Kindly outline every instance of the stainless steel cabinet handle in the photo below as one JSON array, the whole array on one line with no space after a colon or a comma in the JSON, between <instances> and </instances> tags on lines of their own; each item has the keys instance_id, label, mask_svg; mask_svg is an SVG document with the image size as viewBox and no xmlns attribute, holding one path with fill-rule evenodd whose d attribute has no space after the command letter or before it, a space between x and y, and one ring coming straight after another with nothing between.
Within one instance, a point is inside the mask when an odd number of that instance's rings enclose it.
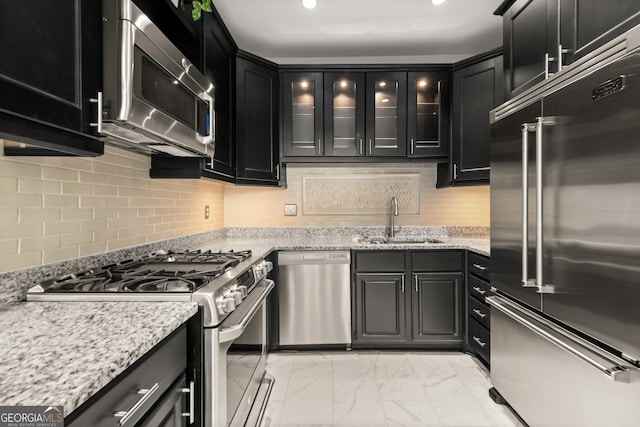
<instances>
[{"instance_id":1,"label":"stainless steel cabinet handle","mask_svg":"<svg viewBox=\"0 0 640 427\"><path fill-rule=\"evenodd\" d=\"M549 71L550 68L548 63L556 61L556 58L552 57L550 57L548 53L545 53L545 70L544 68L545 79L546 79L552 76L554 74Z\"/></svg>"},{"instance_id":2,"label":"stainless steel cabinet handle","mask_svg":"<svg viewBox=\"0 0 640 427\"><path fill-rule=\"evenodd\" d=\"M487 344L486 342L482 342L480 338L478 337L473 336L473 340L477 342L481 347L485 347Z\"/></svg>"},{"instance_id":3,"label":"stainless steel cabinet handle","mask_svg":"<svg viewBox=\"0 0 640 427\"><path fill-rule=\"evenodd\" d=\"M363 139L361 138L359 142L359 154L362 155L363 153Z\"/></svg>"},{"instance_id":4,"label":"stainless steel cabinet handle","mask_svg":"<svg viewBox=\"0 0 640 427\"><path fill-rule=\"evenodd\" d=\"M369 139L369 153L367 154L373 154L373 148L372 139Z\"/></svg>"},{"instance_id":5,"label":"stainless steel cabinet handle","mask_svg":"<svg viewBox=\"0 0 640 427\"><path fill-rule=\"evenodd\" d=\"M180 389L180 392L189 394L189 409L187 413L182 413L181 416L189 418L189 424L193 424L195 420L195 384L193 380L189 384L189 388L184 388Z\"/></svg>"},{"instance_id":6,"label":"stainless steel cabinet handle","mask_svg":"<svg viewBox=\"0 0 640 427\"><path fill-rule=\"evenodd\" d=\"M405 278L403 274L401 277L401 290L403 294L405 291Z\"/></svg>"},{"instance_id":7,"label":"stainless steel cabinet handle","mask_svg":"<svg viewBox=\"0 0 640 427\"><path fill-rule=\"evenodd\" d=\"M280 178L280 166L278 163L276 166L276 179L279 180Z\"/></svg>"},{"instance_id":8,"label":"stainless steel cabinet handle","mask_svg":"<svg viewBox=\"0 0 640 427\"><path fill-rule=\"evenodd\" d=\"M418 275L416 274L414 274L414 284L415 292L418 293L419 291L418 279Z\"/></svg>"},{"instance_id":9,"label":"stainless steel cabinet handle","mask_svg":"<svg viewBox=\"0 0 640 427\"><path fill-rule=\"evenodd\" d=\"M453 163L453 180L456 180L457 178L457 164L455 163Z\"/></svg>"},{"instance_id":10,"label":"stainless steel cabinet handle","mask_svg":"<svg viewBox=\"0 0 640 427\"><path fill-rule=\"evenodd\" d=\"M414 152L415 142L413 138L411 138L410 141L410 151L411 155L414 155Z\"/></svg>"},{"instance_id":11,"label":"stainless steel cabinet handle","mask_svg":"<svg viewBox=\"0 0 640 427\"><path fill-rule=\"evenodd\" d=\"M482 271L485 271L486 269L486 267L478 264L476 264L474 262L473 267L474 267Z\"/></svg>"},{"instance_id":12,"label":"stainless steel cabinet handle","mask_svg":"<svg viewBox=\"0 0 640 427\"><path fill-rule=\"evenodd\" d=\"M484 313L477 309L473 309L472 311L476 313L476 314L482 318L484 318L488 315Z\"/></svg>"},{"instance_id":13,"label":"stainless steel cabinet handle","mask_svg":"<svg viewBox=\"0 0 640 427\"><path fill-rule=\"evenodd\" d=\"M558 72L562 71L563 67L563 55L569 53L569 49L563 49L561 44L559 44L558 47Z\"/></svg>"},{"instance_id":14,"label":"stainless steel cabinet handle","mask_svg":"<svg viewBox=\"0 0 640 427\"><path fill-rule=\"evenodd\" d=\"M473 287L473 291L474 290L480 294L482 295L486 294L486 291L485 291L478 287Z\"/></svg>"},{"instance_id":15,"label":"stainless steel cabinet handle","mask_svg":"<svg viewBox=\"0 0 640 427\"><path fill-rule=\"evenodd\" d=\"M521 315L516 307L502 298L494 296L486 299L487 303L510 318L546 340L599 370L611 380L619 382L630 382L630 369L612 358L596 352L594 347L593 354L603 359L607 365L603 364L586 354L576 347L581 345L585 350L590 349L588 342L584 346L574 339L567 338L570 342L575 342L576 346L572 346L563 340L553 335L533 322L539 323L547 327L551 330L561 335L566 335L556 326L548 322L541 320L536 320L535 316L533 321L528 320L529 315Z\"/></svg>"},{"instance_id":16,"label":"stainless steel cabinet handle","mask_svg":"<svg viewBox=\"0 0 640 427\"><path fill-rule=\"evenodd\" d=\"M119 411L114 413L114 417L119 418L118 424L122 426L126 424L131 418L151 397L159 388L159 384L155 383L150 389L140 389L136 392L143 396L127 411Z\"/></svg>"},{"instance_id":17,"label":"stainless steel cabinet handle","mask_svg":"<svg viewBox=\"0 0 640 427\"><path fill-rule=\"evenodd\" d=\"M321 139L318 139L318 155L322 155L321 148Z\"/></svg>"},{"instance_id":18,"label":"stainless steel cabinet handle","mask_svg":"<svg viewBox=\"0 0 640 427\"><path fill-rule=\"evenodd\" d=\"M102 133L102 128L103 124L102 117L103 111L102 113L103 105L103 95L102 91L97 93L97 98L90 98L89 101L97 104L97 122L91 122L90 125L92 127L96 127L97 133Z\"/></svg>"}]
</instances>

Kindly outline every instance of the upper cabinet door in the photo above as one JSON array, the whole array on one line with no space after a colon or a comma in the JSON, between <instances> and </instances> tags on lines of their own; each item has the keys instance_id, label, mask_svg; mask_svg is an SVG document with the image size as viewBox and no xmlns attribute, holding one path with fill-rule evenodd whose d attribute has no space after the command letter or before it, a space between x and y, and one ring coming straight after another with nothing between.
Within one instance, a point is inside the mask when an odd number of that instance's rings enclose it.
<instances>
[{"instance_id":1,"label":"upper cabinet door","mask_svg":"<svg viewBox=\"0 0 640 427\"><path fill-rule=\"evenodd\" d=\"M21 134L12 135L13 128L22 127L25 132L44 126L55 126L54 134L62 129L93 136L97 135L90 124L97 121L98 107L90 98L96 98L101 86L101 2L84 0L49 2L0 2L0 58L0 113L6 114L0 132L6 137L21 140ZM49 141L41 131L39 135L25 135L25 142L31 142L42 137L46 146ZM20 123L33 123L33 129ZM99 152L103 151L100 143Z\"/></svg>"},{"instance_id":2,"label":"upper cabinet door","mask_svg":"<svg viewBox=\"0 0 640 427\"><path fill-rule=\"evenodd\" d=\"M275 68L243 58L237 58L236 67L237 78L236 83L236 120L237 182L270 185L277 185L280 178L279 161L278 111L279 101L279 74Z\"/></svg>"},{"instance_id":3,"label":"upper cabinet door","mask_svg":"<svg viewBox=\"0 0 640 427\"><path fill-rule=\"evenodd\" d=\"M450 73L439 71L408 72L407 123L408 157L446 157L449 150L449 95Z\"/></svg>"},{"instance_id":4,"label":"upper cabinet door","mask_svg":"<svg viewBox=\"0 0 640 427\"><path fill-rule=\"evenodd\" d=\"M364 109L365 101L365 73L350 73L324 73L324 133L325 141L324 155L329 156L362 156L365 152L365 125Z\"/></svg>"},{"instance_id":5,"label":"upper cabinet door","mask_svg":"<svg viewBox=\"0 0 640 427\"><path fill-rule=\"evenodd\" d=\"M323 136L323 82L322 73L284 73L282 77L282 109L283 115L282 132L284 156L322 156L324 151Z\"/></svg>"},{"instance_id":6,"label":"upper cabinet door","mask_svg":"<svg viewBox=\"0 0 640 427\"><path fill-rule=\"evenodd\" d=\"M505 89L506 98L509 99L548 77L550 73L556 72L558 68L558 49L559 45L558 22L558 0L517 0L503 13L504 45Z\"/></svg>"},{"instance_id":7,"label":"upper cabinet door","mask_svg":"<svg viewBox=\"0 0 640 427\"><path fill-rule=\"evenodd\" d=\"M489 112L503 101L503 69L502 56L498 56L458 69L454 73L453 116L451 166L451 180L457 182L467 182L488 183L490 171L489 147L490 141L490 129Z\"/></svg>"},{"instance_id":8,"label":"upper cabinet door","mask_svg":"<svg viewBox=\"0 0 640 427\"><path fill-rule=\"evenodd\" d=\"M366 74L366 83L367 87L366 96L366 154L373 156L406 156L406 116L407 74L403 72L371 72Z\"/></svg>"}]
</instances>

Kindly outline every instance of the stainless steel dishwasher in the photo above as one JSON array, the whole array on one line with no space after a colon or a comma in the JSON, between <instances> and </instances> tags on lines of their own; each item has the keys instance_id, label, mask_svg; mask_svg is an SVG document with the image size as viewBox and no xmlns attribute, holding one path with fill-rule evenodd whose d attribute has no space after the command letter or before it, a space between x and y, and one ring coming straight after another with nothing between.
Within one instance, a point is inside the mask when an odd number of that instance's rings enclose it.
<instances>
[{"instance_id":1,"label":"stainless steel dishwasher","mask_svg":"<svg viewBox=\"0 0 640 427\"><path fill-rule=\"evenodd\" d=\"M350 251L283 251L278 253L279 320L279 341L281 346L344 344L351 347L350 257Z\"/></svg>"}]
</instances>

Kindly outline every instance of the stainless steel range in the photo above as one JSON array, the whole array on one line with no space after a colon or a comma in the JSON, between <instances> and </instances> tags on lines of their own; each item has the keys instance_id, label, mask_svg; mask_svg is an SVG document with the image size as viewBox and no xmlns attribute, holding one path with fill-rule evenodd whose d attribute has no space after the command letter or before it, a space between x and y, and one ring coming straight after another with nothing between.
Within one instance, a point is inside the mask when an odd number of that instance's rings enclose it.
<instances>
[{"instance_id":1,"label":"stainless steel range","mask_svg":"<svg viewBox=\"0 0 640 427\"><path fill-rule=\"evenodd\" d=\"M210 251L172 252L160 251L149 255L54 278L33 287L27 293L27 301L195 301L202 307L204 332L204 365L203 369L204 391L204 424L208 427L247 425L256 422L266 403L272 381L266 373L266 358L267 350L265 302L275 283L266 278L273 265L248 251L218 253Z\"/></svg>"}]
</instances>

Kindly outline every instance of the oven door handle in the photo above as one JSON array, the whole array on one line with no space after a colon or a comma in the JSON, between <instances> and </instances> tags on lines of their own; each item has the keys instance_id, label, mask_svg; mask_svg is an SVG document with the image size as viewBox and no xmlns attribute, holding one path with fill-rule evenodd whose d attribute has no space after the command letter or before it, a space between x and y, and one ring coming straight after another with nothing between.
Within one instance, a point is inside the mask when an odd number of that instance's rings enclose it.
<instances>
[{"instance_id":1,"label":"oven door handle","mask_svg":"<svg viewBox=\"0 0 640 427\"><path fill-rule=\"evenodd\" d=\"M262 281L266 284L263 286L258 285L254 288L250 295L256 292L260 292L260 293L256 300L251 303L251 307L243 316L240 321L230 326L222 326L219 330L218 337L219 335L219 343L223 343L232 341L240 337L255 315L261 307L271 291L275 287L275 283L272 280L266 279ZM246 300L242 303L250 302Z\"/></svg>"}]
</instances>

